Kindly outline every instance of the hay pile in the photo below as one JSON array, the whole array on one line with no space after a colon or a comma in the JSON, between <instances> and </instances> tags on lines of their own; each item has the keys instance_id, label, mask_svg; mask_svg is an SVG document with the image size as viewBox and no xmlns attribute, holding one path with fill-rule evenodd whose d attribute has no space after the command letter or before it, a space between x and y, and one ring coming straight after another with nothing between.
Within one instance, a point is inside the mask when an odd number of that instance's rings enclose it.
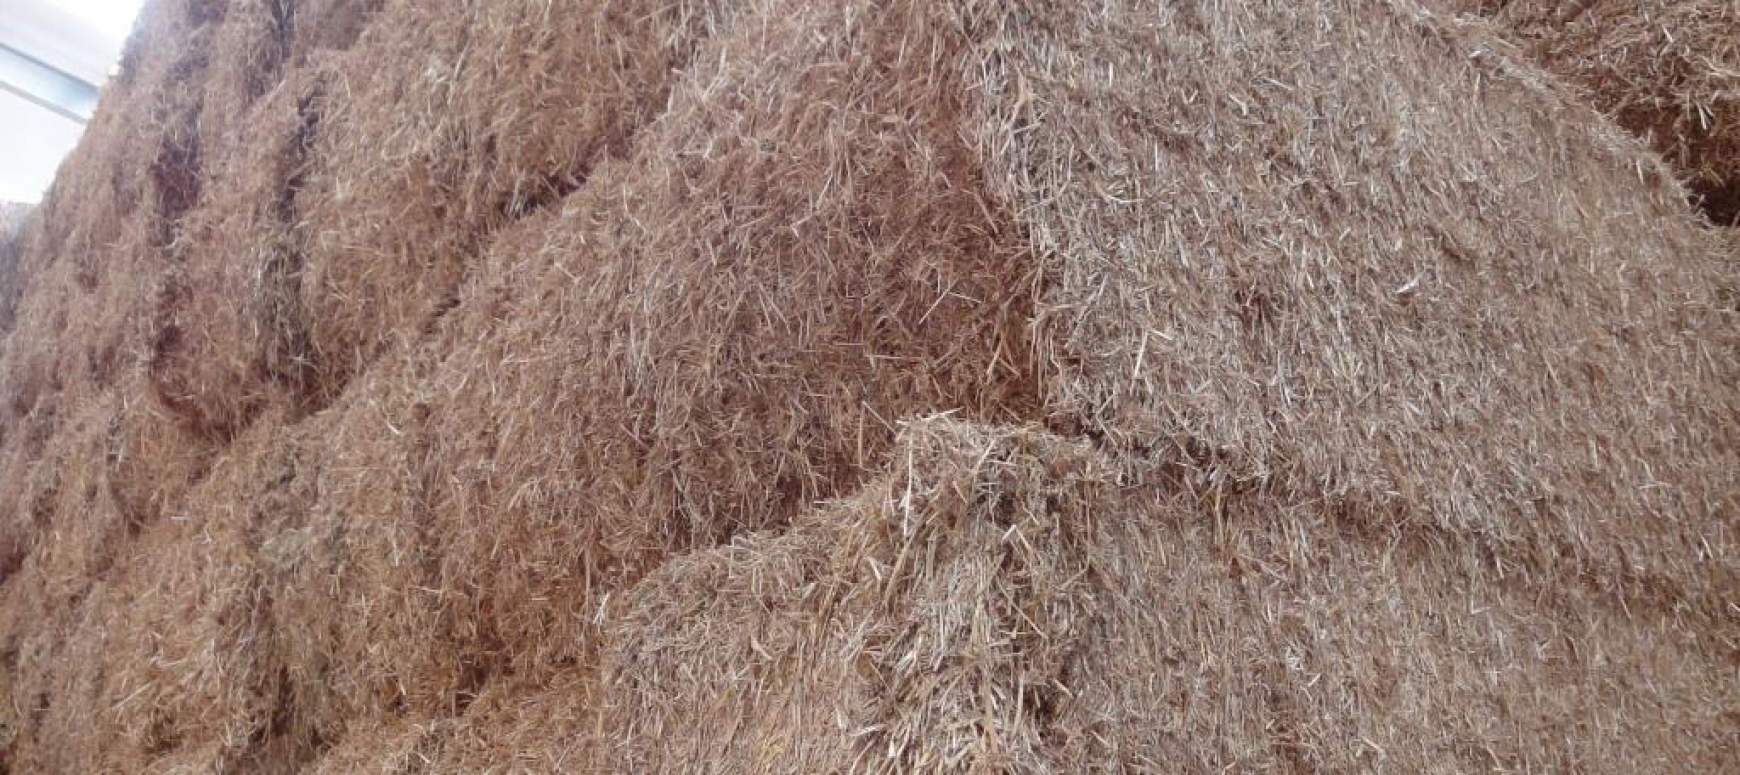
<instances>
[{"instance_id":1,"label":"hay pile","mask_svg":"<svg viewBox=\"0 0 1740 775\"><path fill-rule=\"evenodd\" d=\"M0 359L0 768L21 771L1019 771L1275 769L1718 771L1740 753L1734 517L1740 507L1740 342L1730 242L1705 227L1668 169L1641 144L1473 26L1455 26L1408 1L1330 0L1272 4L692 1L411 3L161 0L150 7L90 131L19 243L17 298Z\"/></svg>"},{"instance_id":2,"label":"hay pile","mask_svg":"<svg viewBox=\"0 0 1740 775\"><path fill-rule=\"evenodd\" d=\"M1560 0L1451 0L1451 10L1490 18L1498 29L1546 67L1587 89L1597 104L1623 126L1643 136L1679 169L1712 221L1732 226L1740 216L1740 32L1740 5L1730 0L1603 0L1596 2Z\"/></svg>"}]
</instances>

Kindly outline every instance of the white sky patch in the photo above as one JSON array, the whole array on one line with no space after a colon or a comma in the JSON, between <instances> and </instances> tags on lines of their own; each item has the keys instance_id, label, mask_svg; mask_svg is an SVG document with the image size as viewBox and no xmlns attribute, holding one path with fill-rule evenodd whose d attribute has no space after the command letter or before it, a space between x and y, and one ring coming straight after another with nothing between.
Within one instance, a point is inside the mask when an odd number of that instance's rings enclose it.
<instances>
[{"instance_id":1,"label":"white sky patch","mask_svg":"<svg viewBox=\"0 0 1740 775\"><path fill-rule=\"evenodd\" d=\"M94 30L118 44L130 34L144 0L49 0L48 4L59 8L89 25Z\"/></svg>"}]
</instances>

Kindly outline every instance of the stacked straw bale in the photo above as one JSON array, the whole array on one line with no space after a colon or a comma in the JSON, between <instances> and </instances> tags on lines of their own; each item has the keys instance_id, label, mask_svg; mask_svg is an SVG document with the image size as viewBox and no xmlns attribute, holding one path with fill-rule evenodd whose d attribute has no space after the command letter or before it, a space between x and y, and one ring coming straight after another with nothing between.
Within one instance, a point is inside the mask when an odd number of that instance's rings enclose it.
<instances>
[{"instance_id":1,"label":"stacked straw bale","mask_svg":"<svg viewBox=\"0 0 1740 775\"><path fill-rule=\"evenodd\" d=\"M312 358L319 369L321 392L328 396L397 337L454 304L469 263L483 252L492 233L519 217L552 205L583 184L599 161L625 152L627 140L664 106L671 79L685 68L698 42L727 20L727 9L709 0L550 3L515 0L444 5L394 4L382 11L364 45L320 75L323 93L308 171L298 191L296 216L304 240L300 289Z\"/></svg>"},{"instance_id":2,"label":"stacked straw bale","mask_svg":"<svg viewBox=\"0 0 1740 775\"><path fill-rule=\"evenodd\" d=\"M1201 486L1219 493L1255 488L1328 503L1384 534L1424 533L1489 555L1498 572L1522 567L1586 580L1625 598L1646 598L1732 622L1733 557L1710 553L1736 508L1740 400L1732 304L1733 259L1682 203L1671 174L1635 143L1470 32L1447 27L1415 7L1324 2L1289 8L1159 9L1133 2L1090 13L1007 11L995 28L1023 33L993 40L984 78L997 95L976 127L1000 194L1014 202L1052 281L1036 316L1056 380L1052 419L1136 455L1173 446L1198 463Z\"/></svg>"},{"instance_id":3,"label":"stacked straw bale","mask_svg":"<svg viewBox=\"0 0 1740 775\"><path fill-rule=\"evenodd\" d=\"M1407 0L1268 3L687 0L680 3L159 0L149 7L83 143L16 242L0 358L0 771L1201 771L1210 769L1720 771L1740 754L1734 518L1740 507L1740 338L1732 237L1707 228L1660 157L1478 25L1458 25Z\"/></svg>"},{"instance_id":4,"label":"stacked straw bale","mask_svg":"<svg viewBox=\"0 0 1740 775\"><path fill-rule=\"evenodd\" d=\"M1549 70L1586 89L1597 105L1624 127L1643 136L1676 167L1711 220L1722 225L1740 225L1740 61L1740 2L1719 0L1449 0L1450 10L1490 19L1497 29Z\"/></svg>"},{"instance_id":5,"label":"stacked straw bale","mask_svg":"<svg viewBox=\"0 0 1740 775\"><path fill-rule=\"evenodd\" d=\"M1721 771L1733 752L1735 683L1718 679L1727 658L1661 612L1627 612L1588 589L1542 590L1461 565L1448 547L1418 540L1376 541L1312 505L1249 494L1211 506L1181 487L1118 488L1114 464L1086 445L1039 432L926 420L905 429L890 471L857 495L807 515L781 534L750 537L672 562L631 591L609 632L602 717L607 771L805 771L1210 771L1234 762L1251 769L1284 771L1574 769Z\"/></svg>"}]
</instances>

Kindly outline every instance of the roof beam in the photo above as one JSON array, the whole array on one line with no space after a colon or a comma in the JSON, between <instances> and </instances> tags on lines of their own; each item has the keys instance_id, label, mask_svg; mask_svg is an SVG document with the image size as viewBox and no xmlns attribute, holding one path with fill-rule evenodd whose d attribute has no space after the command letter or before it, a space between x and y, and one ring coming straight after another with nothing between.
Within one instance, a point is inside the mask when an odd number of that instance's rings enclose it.
<instances>
[{"instance_id":1,"label":"roof beam","mask_svg":"<svg viewBox=\"0 0 1740 775\"><path fill-rule=\"evenodd\" d=\"M41 61L5 43L0 41L0 89L14 94L69 120L82 124L88 121L96 105L99 91L98 86Z\"/></svg>"}]
</instances>

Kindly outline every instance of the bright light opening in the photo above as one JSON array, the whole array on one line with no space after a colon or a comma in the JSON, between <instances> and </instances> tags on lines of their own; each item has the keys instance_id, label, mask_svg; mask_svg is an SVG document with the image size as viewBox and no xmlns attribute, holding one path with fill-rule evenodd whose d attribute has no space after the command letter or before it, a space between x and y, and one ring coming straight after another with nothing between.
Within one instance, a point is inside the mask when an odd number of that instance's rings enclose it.
<instances>
[{"instance_id":1,"label":"bright light opening","mask_svg":"<svg viewBox=\"0 0 1740 775\"><path fill-rule=\"evenodd\" d=\"M50 0L49 4L59 8L89 25L94 30L112 41L118 46L131 32L144 0Z\"/></svg>"},{"instance_id":2,"label":"bright light opening","mask_svg":"<svg viewBox=\"0 0 1740 775\"><path fill-rule=\"evenodd\" d=\"M36 202L51 183L62 160L77 144L104 80L112 73L126 38L130 35L144 0L0 0L0 201Z\"/></svg>"}]
</instances>

